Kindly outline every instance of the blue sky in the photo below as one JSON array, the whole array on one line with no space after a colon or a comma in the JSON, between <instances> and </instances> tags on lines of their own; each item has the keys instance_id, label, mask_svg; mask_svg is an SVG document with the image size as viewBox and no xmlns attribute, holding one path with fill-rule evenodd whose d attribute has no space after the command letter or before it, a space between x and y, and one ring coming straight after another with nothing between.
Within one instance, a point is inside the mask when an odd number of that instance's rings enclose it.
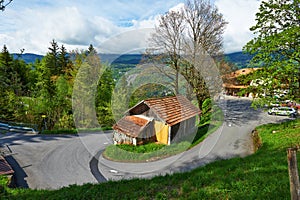
<instances>
[{"instance_id":1,"label":"blue sky","mask_svg":"<svg viewBox=\"0 0 300 200\"><path fill-rule=\"evenodd\" d=\"M31 53L46 54L49 43L54 38L60 45L64 44L68 50L76 49L86 49L90 43L98 47L100 52L106 52L117 53L133 51L137 49L142 49L147 47L147 37L157 23L158 16L181 5L186 1L178 0L133 0L127 1L123 0L76 0L14 0L6 9L5 11L0 13L1 17L0 30L0 46L6 44L10 52L19 52L20 49L24 48L26 53ZM249 30L250 26L254 25L255 13L257 12L260 1L256 0L214 0L214 2L228 23L224 36L224 50L228 53L242 50L243 45L253 37L252 33Z\"/></svg>"}]
</instances>

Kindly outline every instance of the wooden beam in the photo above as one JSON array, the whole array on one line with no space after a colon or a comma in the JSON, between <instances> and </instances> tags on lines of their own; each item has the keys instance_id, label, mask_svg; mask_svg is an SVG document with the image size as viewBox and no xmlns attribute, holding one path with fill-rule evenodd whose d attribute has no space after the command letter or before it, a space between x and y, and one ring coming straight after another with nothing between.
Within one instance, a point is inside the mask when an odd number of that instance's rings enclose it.
<instances>
[{"instance_id":1,"label":"wooden beam","mask_svg":"<svg viewBox=\"0 0 300 200\"><path fill-rule=\"evenodd\" d=\"M297 162L297 155L296 157L297 148L288 148L287 151L288 166L290 183L290 187L291 199L294 200L300 200L300 188L298 171Z\"/></svg>"}]
</instances>

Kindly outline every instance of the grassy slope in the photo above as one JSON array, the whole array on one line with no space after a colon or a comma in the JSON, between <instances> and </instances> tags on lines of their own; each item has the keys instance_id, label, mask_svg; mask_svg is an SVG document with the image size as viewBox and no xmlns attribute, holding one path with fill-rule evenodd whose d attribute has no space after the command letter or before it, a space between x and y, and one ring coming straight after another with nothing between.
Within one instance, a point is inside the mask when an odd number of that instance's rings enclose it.
<instances>
[{"instance_id":1,"label":"grassy slope","mask_svg":"<svg viewBox=\"0 0 300 200\"><path fill-rule=\"evenodd\" d=\"M257 128L262 139L263 143L262 147L254 154L245 158L236 158L228 160L215 162L187 173L175 174L171 176L157 177L150 180L136 180L113 182L109 182L95 185L91 184L87 184L83 186L72 186L55 191L37 190L6 190L2 197L6 197L10 199L154 199L254 199L290 199L289 188L289 183L286 152L286 148L300 144L300 119L294 122L290 122L278 125L270 125L262 126ZM300 156L298 156L298 166L300 170Z\"/></svg>"}]
</instances>

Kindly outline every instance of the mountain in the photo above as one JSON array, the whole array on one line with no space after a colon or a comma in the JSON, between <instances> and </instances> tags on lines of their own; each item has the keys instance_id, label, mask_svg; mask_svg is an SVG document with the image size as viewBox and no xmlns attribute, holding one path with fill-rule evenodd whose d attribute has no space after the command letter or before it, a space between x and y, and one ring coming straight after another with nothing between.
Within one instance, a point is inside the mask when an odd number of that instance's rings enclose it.
<instances>
[{"instance_id":1,"label":"mountain","mask_svg":"<svg viewBox=\"0 0 300 200\"><path fill-rule=\"evenodd\" d=\"M242 53L244 52L235 52L233 53L225 54L225 59L230 62L236 65L239 69L243 68L247 68L250 60L253 58L253 55Z\"/></svg>"},{"instance_id":2,"label":"mountain","mask_svg":"<svg viewBox=\"0 0 300 200\"><path fill-rule=\"evenodd\" d=\"M142 58L142 54L127 54L123 55L107 54L100 54L100 57L102 61L110 63L117 65L122 64L135 65L140 63ZM239 69L248 67L249 62L253 57L252 55L243 53L244 52L235 52L233 53L225 54L225 58L227 61L232 63L236 65Z\"/></svg>"},{"instance_id":3,"label":"mountain","mask_svg":"<svg viewBox=\"0 0 300 200\"><path fill-rule=\"evenodd\" d=\"M13 53L15 54L12 54L14 58L15 59L19 58L24 60L27 63L33 63L37 60L35 59L42 59L43 57L43 55L39 55L31 53L19 54Z\"/></svg>"},{"instance_id":4,"label":"mountain","mask_svg":"<svg viewBox=\"0 0 300 200\"><path fill-rule=\"evenodd\" d=\"M122 55L114 54L99 54L100 57L102 62L106 62L114 64L128 64L135 65L140 63L143 55L141 54L126 54Z\"/></svg>"},{"instance_id":5,"label":"mountain","mask_svg":"<svg viewBox=\"0 0 300 200\"><path fill-rule=\"evenodd\" d=\"M102 62L106 63L110 63L110 64L123 66L126 65L136 65L140 63L143 55L141 54L126 54L122 55L114 54L99 54L100 57ZM235 52L233 53L225 54L225 59L230 62L234 64L239 68L246 68L248 65L253 56L248 54L245 54L241 52ZM14 58L18 58L20 56L21 60L22 59L27 63L31 63L35 62L36 59L42 59L44 55L39 55L30 53L26 53L21 55L19 54L13 54Z\"/></svg>"}]
</instances>

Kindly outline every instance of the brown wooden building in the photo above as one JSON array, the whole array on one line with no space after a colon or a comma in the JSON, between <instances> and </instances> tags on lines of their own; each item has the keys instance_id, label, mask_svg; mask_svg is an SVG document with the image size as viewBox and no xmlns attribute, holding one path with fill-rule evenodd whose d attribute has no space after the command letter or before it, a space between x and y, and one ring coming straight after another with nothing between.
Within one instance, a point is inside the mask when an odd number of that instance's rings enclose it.
<instances>
[{"instance_id":1,"label":"brown wooden building","mask_svg":"<svg viewBox=\"0 0 300 200\"><path fill-rule=\"evenodd\" d=\"M245 68L233 72L229 74L225 75L224 80L223 87L225 91L226 94L229 95L235 96L243 89L247 88L250 84L250 82L245 85L241 84L238 80L238 76L239 77L243 75L248 75L261 68ZM246 94L247 97L250 94Z\"/></svg>"},{"instance_id":2,"label":"brown wooden building","mask_svg":"<svg viewBox=\"0 0 300 200\"><path fill-rule=\"evenodd\" d=\"M202 113L201 111L183 96L171 96L173 97L168 97L144 100L128 110L123 118L118 121L113 127L114 130L113 135L114 144L121 144L123 143L136 145L151 141L156 141L165 144L171 144L172 142L179 141L181 138L190 134L196 130L196 116Z\"/></svg>"}]
</instances>

